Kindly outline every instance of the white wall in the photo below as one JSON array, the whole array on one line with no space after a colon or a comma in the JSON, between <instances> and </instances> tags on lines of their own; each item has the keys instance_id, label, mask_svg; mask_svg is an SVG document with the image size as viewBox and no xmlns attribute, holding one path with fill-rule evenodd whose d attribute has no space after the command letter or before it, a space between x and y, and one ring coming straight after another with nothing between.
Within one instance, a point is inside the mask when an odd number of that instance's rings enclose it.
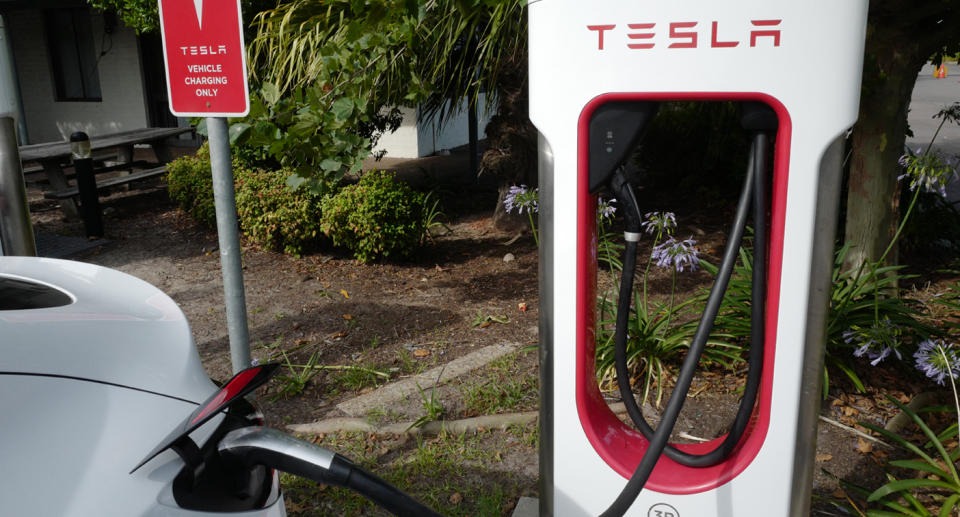
<instances>
[{"instance_id":1,"label":"white wall","mask_svg":"<svg viewBox=\"0 0 960 517\"><path fill-rule=\"evenodd\" d=\"M468 113L464 102L457 113L441 127L434 118L426 119L420 118L419 110L408 108L401 108L403 119L401 126L395 132L383 135L374 151L387 150L385 157L398 158L414 158L432 155L441 151L465 145L469 142ZM495 111L495 106L489 112L482 110L485 96L480 96L480 110L478 114L478 138L484 138L484 129Z\"/></svg>"},{"instance_id":2,"label":"white wall","mask_svg":"<svg viewBox=\"0 0 960 517\"><path fill-rule=\"evenodd\" d=\"M107 49L107 54L100 57L98 68L102 102L56 102L42 14L39 10L10 11L8 18L29 135L31 143L66 140L72 132L81 130L93 135L146 127L148 123L143 92L137 39L134 32L119 22L111 35L104 35L102 16L90 10L95 54Z\"/></svg>"},{"instance_id":3,"label":"white wall","mask_svg":"<svg viewBox=\"0 0 960 517\"><path fill-rule=\"evenodd\" d=\"M469 142L468 110L466 102L461 102L452 118L441 126L435 117L426 119L420 118L418 126L418 148L419 156L426 156L434 154L440 151L450 149L464 145ZM495 112L495 106L489 111L483 110L486 99L485 95L481 94L478 101L478 139L485 139L485 128L490 118Z\"/></svg>"},{"instance_id":4,"label":"white wall","mask_svg":"<svg viewBox=\"0 0 960 517\"><path fill-rule=\"evenodd\" d=\"M386 150L385 157L400 158L415 158L421 156L418 154L417 125L417 114L415 109L402 107L401 111L403 119L401 125L396 131L382 135L375 148L375 151Z\"/></svg>"}]
</instances>

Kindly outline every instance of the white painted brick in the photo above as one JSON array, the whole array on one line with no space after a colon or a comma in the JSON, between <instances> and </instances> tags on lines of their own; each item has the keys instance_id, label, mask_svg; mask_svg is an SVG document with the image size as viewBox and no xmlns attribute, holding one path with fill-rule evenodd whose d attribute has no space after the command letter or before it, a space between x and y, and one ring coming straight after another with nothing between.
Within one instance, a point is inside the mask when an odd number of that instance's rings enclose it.
<instances>
[{"instance_id":1,"label":"white painted brick","mask_svg":"<svg viewBox=\"0 0 960 517\"><path fill-rule=\"evenodd\" d=\"M98 55L104 48L108 52L99 59L98 68L102 98L100 102L56 102L42 14L41 10L25 10L8 13L11 36L27 121L27 128L31 143L66 140L72 132L81 130L93 135L146 127L147 122L137 38L134 31L119 24L111 35L104 35L102 16L91 10L91 19L95 51Z\"/></svg>"}]
</instances>

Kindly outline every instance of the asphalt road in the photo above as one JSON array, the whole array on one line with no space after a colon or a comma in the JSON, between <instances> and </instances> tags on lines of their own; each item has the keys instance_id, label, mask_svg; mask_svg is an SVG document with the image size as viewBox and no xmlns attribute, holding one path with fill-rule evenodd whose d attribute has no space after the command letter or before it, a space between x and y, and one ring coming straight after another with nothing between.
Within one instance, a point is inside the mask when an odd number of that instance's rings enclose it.
<instances>
[{"instance_id":1,"label":"asphalt road","mask_svg":"<svg viewBox=\"0 0 960 517\"><path fill-rule=\"evenodd\" d=\"M941 120L932 117L945 106L960 101L960 65L952 61L947 63L948 73L947 78L939 79L933 78L933 66L928 64L921 70L914 88L908 118L909 124L914 133L914 137L908 137L906 143L912 149L927 148ZM960 124L947 122L940 131L934 144L934 148L947 155L960 155ZM960 201L960 181L954 180L947 188L949 200Z\"/></svg>"}]
</instances>

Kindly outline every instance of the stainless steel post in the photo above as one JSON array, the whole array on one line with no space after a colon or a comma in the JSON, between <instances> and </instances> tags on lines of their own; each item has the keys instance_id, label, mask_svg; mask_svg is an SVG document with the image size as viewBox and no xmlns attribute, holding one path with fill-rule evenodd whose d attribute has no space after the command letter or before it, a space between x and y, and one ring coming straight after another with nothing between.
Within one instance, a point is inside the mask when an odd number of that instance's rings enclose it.
<instances>
[{"instance_id":1,"label":"stainless steel post","mask_svg":"<svg viewBox=\"0 0 960 517\"><path fill-rule=\"evenodd\" d=\"M9 26L4 14L0 14L0 114L13 116L17 119L18 137L18 143L22 145L29 142L27 131L26 120L17 72L14 61L14 56L11 41Z\"/></svg>"},{"instance_id":2,"label":"stainless steel post","mask_svg":"<svg viewBox=\"0 0 960 517\"><path fill-rule=\"evenodd\" d=\"M14 119L8 116L0 117L0 255L36 256L36 246L30 216L21 164L19 156Z\"/></svg>"},{"instance_id":3,"label":"stainless steel post","mask_svg":"<svg viewBox=\"0 0 960 517\"><path fill-rule=\"evenodd\" d=\"M233 370L237 372L249 366L251 361L243 279L234 186L227 125L226 118L208 117L206 121L208 131L216 216L230 347Z\"/></svg>"}]
</instances>

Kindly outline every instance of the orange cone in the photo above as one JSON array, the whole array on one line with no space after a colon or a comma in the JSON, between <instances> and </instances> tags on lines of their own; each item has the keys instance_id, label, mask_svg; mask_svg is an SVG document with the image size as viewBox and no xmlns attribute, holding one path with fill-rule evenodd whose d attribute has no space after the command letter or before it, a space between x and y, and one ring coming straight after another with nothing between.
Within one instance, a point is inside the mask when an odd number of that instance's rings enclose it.
<instances>
[{"instance_id":1,"label":"orange cone","mask_svg":"<svg viewBox=\"0 0 960 517\"><path fill-rule=\"evenodd\" d=\"M941 64L935 71L934 77L937 78L946 78L947 76L947 68L945 64Z\"/></svg>"}]
</instances>

